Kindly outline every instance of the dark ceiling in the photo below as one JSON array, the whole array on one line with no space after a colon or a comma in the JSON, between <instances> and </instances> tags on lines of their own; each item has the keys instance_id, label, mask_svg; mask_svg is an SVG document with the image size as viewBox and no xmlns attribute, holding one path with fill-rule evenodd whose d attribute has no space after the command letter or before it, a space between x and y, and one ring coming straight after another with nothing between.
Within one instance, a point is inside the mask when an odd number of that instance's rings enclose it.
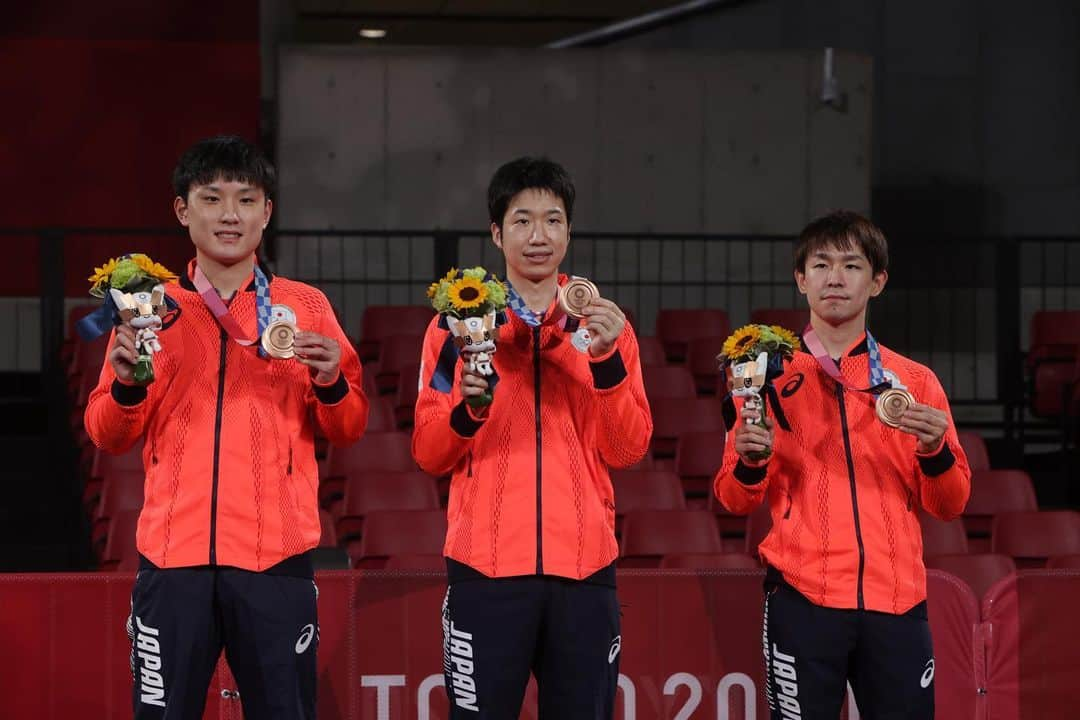
<instances>
[{"instance_id":1,"label":"dark ceiling","mask_svg":"<svg viewBox=\"0 0 1080 720\"><path fill-rule=\"evenodd\" d=\"M355 43L421 45L540 46L550 42L600 28L615 22L684 3L679 0L294 0L293 39L305 43ZM359 35L361 28L378 28L386 31L386 37L379 40L362 39Z\"/></svg>"}]
</instances>

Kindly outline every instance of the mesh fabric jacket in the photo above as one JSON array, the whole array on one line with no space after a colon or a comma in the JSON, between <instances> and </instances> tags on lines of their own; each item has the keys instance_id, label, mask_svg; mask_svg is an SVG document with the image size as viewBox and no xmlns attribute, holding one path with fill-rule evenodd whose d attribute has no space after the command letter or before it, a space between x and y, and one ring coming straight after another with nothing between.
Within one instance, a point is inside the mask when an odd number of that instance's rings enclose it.
<instances>
[{"instance_id":1,"label":"mesh fabric jacket","mask_svg":"<svg viewBox=\"0 0 1080 720\"><path fill-rule=\"evenodd\" d=\"M159 335L163 350L154 356L156 381L144 388L121 385L107 360L85 410L85 426L93 442L102 450L120 454L145 435L143 458L146 475L143 507L138 521L137 542L138 551L160 568L218 564L260 571L318 545L320 537L314 435L317 426L333 444L346 445L358 439L366 427L368 403L361 389L361 365L323 292L305 284L270 275L271 303L292 308L300 330L312 331L336 340L342 350L339 379L328 387L315 387L308 367L293 360L265 359L257 356L256 345L243 347L225 335L187 277L167 286L167 294L181 306L177 320ZM253 282L234 296L228 308L242 327L255 334L257 309Z\"/></svg>"}]
</instances>

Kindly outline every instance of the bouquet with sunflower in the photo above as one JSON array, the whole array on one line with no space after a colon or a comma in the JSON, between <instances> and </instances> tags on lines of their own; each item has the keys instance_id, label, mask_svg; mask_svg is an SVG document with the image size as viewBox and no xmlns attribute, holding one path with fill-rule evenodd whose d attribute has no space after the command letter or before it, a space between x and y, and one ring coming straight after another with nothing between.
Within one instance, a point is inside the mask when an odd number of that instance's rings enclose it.
<instances>
[{"instance_id":1,"label":"bouquet with sunflower","mask_svg":"<svg viewBox=\"0 0 1080 720\"><path fill-rule=\"evenodd\" d=\"M801 346L799 340L793 332L779 326L758 324L741 327L725 340L718 358L722 371L726 374L730 396L745 398L744 408L758 410L758 419L746 421L755 424L763 424L767 406L761 398L762 391L771 391L771 382L784 373L784 361L791 359ZM770 456L770 450L750 459L763 460Z\"/></svg>"},{"instance_id":2,"label":"bouquet with sunflower","mask_svg":"<svg viewBox=\"0 0 1080 720\"><path fill-rule=\"evenodd\" d=\"M426 294L451 335L459 353L469 364L470 370L486 376L494 375L491 356L495 351L498 331L502 311L507 307L507 294L505 285L481 266L464 269L451 268L444 277L431 284ZM468 399L475 408L488 405L493 401L490 390L480 397Z\"/></svg>"},{"instance_id":3,"label":"bouquet with sunflower","mask_svg":"<svg viewBox=\"0 0 1080 720\"><path fill-rule=\"evenodd\" d=\"M152 355L162 349L155 333L162 328L164 315L170 307L175 307L166 296L163 283L178 279L176 275L144 254L134 253L108 260L102 267L97 267L88 279L91 284L90 295L103 299L102 308L80 321L78 329L84 340L91 340L105 333L114 325L126 323L135 329L138 358L135 368L134 378L137 383L145 385L154 381Z\"/></svg>"}]
</instances>

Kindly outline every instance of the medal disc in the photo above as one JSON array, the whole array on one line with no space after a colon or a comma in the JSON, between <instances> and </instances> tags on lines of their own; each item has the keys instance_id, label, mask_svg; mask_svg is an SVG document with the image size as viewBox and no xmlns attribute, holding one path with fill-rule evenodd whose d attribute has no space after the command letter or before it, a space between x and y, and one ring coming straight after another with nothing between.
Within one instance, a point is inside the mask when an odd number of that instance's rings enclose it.
<instances>
[{"instance_id":1,"label":"medal disc","mask_svg":"<svg viewBox=\"0 0 1080 720\"><path fill-rule=\"evenodd\" d=\"M265 329L261 339L261 345L269 356L278 359L288 359L294 357L294 340L296 329L294 325L285 321L273 322Z\"/></svg>"},{"instance_id":2,"label":"medal disc","mask_svg":"<svg viewBox=\"0 0 1080 720\"><path fill-rule=\"evenodd\" d=\"M558 298L560 307L568 316L579 319L584 318L584 308L600 295L594 284L585 278L576 277L569 280L565 285L560 287Z\"/></svg>"},{"instance_id":3,"label":"medal disc","mask_svg":"<svg viewBox=\"0 0 1080 720\"><path fill-rule=\"evenodd\" d=\"M899 427L901 415L914 403L914 398L908 391L896 388L891 388L878 395L876 402L876 411L880 421L891 427Z\"/></svg>"}]
</instances>

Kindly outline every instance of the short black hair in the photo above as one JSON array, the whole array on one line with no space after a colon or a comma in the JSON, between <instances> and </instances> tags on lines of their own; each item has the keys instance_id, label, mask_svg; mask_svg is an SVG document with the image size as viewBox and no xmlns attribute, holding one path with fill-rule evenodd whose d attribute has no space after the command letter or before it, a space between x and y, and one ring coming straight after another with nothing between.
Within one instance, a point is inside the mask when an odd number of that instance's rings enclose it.
<instances>
[{"instance_id":1,"label":"short black hair","mask_svg":"<svg viewBox=\"0 0 1080 720\"><path fill-rule=\"evenodd\" d=\"M575 189L569 173L560 165L544 157L520 157L501 166L493 175L488 187L488 207L491 223L501 226L510 201L518 194L527 189L547 190L562 200L567 216L567 223L571 222L575 195Z\"/></svg>"},{"instance_id":2,"label":"short black hair","mask_svg":"<svg viewBox=\"0 0 1080 720\"><path fill-rule=\"evenodd\" d=\"M192 185L206 185L219 178L228 181L245 182L262 189L267 199L272 199L276 189L276 171L273 165L259 149L239 136L231 135L221 135L201 140L190 147L182 154L173 172L172 181L175 194L186 200Z\"/></svg>"},{"instance_id":3,"label":"short black hair","mask_svg":"<svg viewBox=\"0 0 1080 720\"><path fill-rule=\"evenodd\" d=\"M834 247L842 251L861 250L871 264L872 274L876 275L886 271L889 263L888 244L883 232L871 221L858 213L848 210L836 210L814 220L803 229L794 250L794 268L797 272L804 273L807 259L815 253L827 247Z\"/></svg>"}]
</instances>

